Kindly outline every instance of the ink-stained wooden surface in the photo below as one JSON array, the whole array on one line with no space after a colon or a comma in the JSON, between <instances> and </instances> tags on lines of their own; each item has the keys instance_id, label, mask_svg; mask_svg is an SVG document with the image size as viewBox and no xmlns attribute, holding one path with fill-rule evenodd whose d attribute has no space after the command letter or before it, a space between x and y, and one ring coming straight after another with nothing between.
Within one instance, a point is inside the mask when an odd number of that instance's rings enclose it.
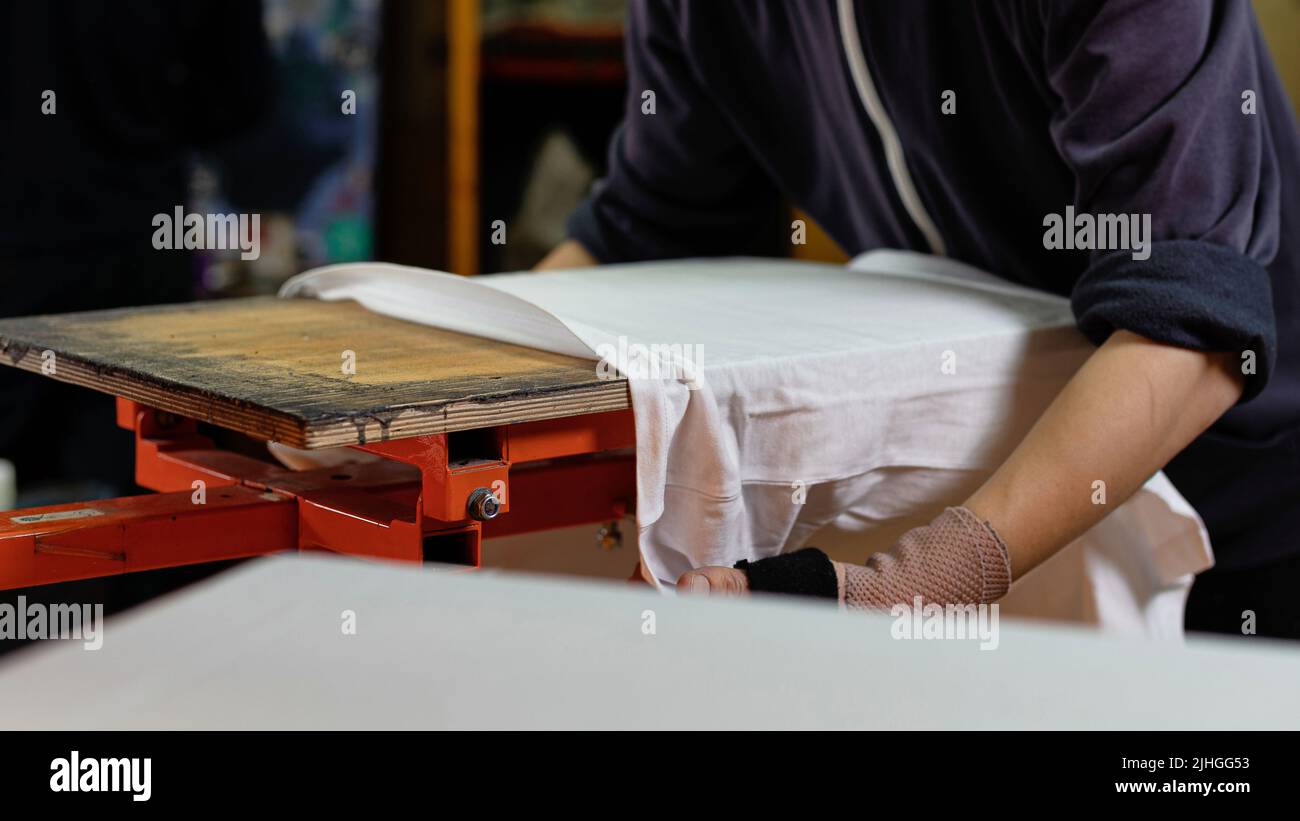
<instances>
[{"instance_id":1,"label":"ink-stained wooden surface","mask_svg":"<svg viewBox=\"0 0 1300 821\"><path fill-rule=\"evenodd\" d=\"M355 303L266 297L0 320L0 362L38 373L51 360L54 372L46 375L261 438L305 448L354 444L626 408L629 402L626 382L597 379L595 363L415 324L374 314ZM344 355L355 352L355 375L344 374Z\"/></svg>"}]
</instances>

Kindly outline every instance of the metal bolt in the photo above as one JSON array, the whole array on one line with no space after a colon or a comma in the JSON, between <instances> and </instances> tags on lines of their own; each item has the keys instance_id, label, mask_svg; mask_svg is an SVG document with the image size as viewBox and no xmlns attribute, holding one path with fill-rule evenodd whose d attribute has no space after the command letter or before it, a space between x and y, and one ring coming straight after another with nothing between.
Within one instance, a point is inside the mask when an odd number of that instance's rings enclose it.
<instances>
[{"instance_id":1,"label":"metal bolt","mask_svg":"<svg viewBox=\"0 0 1300 821\"><path fill-rule=\"evenodd\" d=\"M602 550L609 551L621 547L622 543L622 533L618 521L614 520L598 528L596 535L597 544Z\"/></svg>"},{"instance_id":2,"label":"metal bolt","mask_svg":"<svg viewBox=\"0 0 1300 821\"><path fill-rule=\"evenodd\" d=\"M468 515L475 520L484 521L495 518L501 512L501 505L494 493L489 488L477 488L469 495L467 503Z\"/></svg>"}]
</instances>

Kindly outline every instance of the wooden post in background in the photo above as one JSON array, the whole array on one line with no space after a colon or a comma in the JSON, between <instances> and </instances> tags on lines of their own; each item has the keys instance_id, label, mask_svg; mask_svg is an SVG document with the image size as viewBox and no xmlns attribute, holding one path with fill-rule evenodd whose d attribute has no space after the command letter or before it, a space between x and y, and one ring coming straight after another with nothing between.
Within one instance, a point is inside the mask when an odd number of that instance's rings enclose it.
<instances>
[{"instance_id":1,"label":"wooden post in background","mask_svg":"<svg viewBox=\"0 0 1300 821\"><path fill-rule=\"evenodd\" d=\"M465 275L477 274L479 269L478 160L479 85L481 11L479 0L450 0L448 12L449 59L448 94L450 113L448 120L449 160L449 202L448 217L450 272Z\"/></svg>"},{"instance_id":2,"label":"wooden post in background","mask_svg":"<svg viewBox=\"0 0 1300 821\"><path fill-rule=\"evenodd\" d=\"M449 267L449 130L448 0L383 3L381 50L381 105L376 183L376 259L439 270Z\"/></svg>"},{"instance_id":3,"label":"wooden post in background","mask_svg":"<svg viewBox=\"0 0 1300 821\"><path fill-rule=\"evenodd\" d=\"M1261 30L1269 46L1274 63L1289 92L1295 110L1300 116L1300 0L1255 0L1254 7Z\"/></svg>"}]
</instances>

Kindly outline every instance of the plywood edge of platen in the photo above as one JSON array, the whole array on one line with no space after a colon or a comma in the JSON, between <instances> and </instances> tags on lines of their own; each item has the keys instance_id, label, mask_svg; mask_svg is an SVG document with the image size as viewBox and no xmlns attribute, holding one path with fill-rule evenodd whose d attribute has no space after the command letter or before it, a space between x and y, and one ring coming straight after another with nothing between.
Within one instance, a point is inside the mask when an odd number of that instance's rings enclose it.
<instances>
[{"instance_id":1,"label":"plywood edge of platen","mask_svg":"<svg viewBox=\"0 0 1300 821\"><path fill-rule=\"evenodd\" d=\"M54 373L45 372L41 349L24 341L0 336L0 352L4 352L3 362L23 370L68 383L142 403L148 406L247 434L256 438L280 442L297 447L307 447L305 420L209 395L183 386L148 382L81 359L71 355L59 353ZM11 351L12 347L20 350L16 357Z\"/></svg>"},{"instance_id":2,"label":"plywood edge of platen","mask_svg":"<svg viewBox=\"0 0 1300 821\"><path fill-rule=\"evenodd\" d=\"M631 403L626 379L601 380L585 385L538 389L522 395L484 395L378 411L305 417L209 393L163 379L147 379L67 353L58 353L55 373L47 373L39 343L0 334L0 362L26 371L115 396L265 440L279 442L296 448L313 449L361 444L530 421L535 421L627 409Z\"/></svg>"},{"instance_id":3,"label":"plywood edge of platen","mask_svg":"<svg viewBox=\"0 0 1300 821\"><path fill-rule=\"evenodd\" d=\"M304 444L295 446L311 449L354 444L363 444L508 424L577 416L626 409L630 404L627 381L619 379L576 388L567 388L510 398L485 397L425 406L417 406L373 414L359 413L327 420L314 420L306 426Z\"/></svg>"}]
</instances>

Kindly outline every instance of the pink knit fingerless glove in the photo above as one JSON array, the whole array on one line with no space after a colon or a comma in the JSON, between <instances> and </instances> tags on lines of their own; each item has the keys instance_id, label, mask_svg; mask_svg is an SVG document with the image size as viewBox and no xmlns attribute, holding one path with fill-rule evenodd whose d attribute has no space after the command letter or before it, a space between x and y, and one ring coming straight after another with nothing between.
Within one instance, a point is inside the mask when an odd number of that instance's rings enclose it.
<instances>
[{"instance_id":1,"label":"pink knit fingerless glove","mask_svg":"<svg viewBox=\"0 0 1300 821\"><path fill-rule=\"evenodd\" d=\"M1008 550L992 526L965 507L948 508L928 525L909 530L888 552L872 554L864 566L835 562L840 602L847 610L888 609L897 604L913 605L914 597L920 596L923 604L974 604L989 603L1006 594L1012 579Z\"/></svg>"}]
</instances>

